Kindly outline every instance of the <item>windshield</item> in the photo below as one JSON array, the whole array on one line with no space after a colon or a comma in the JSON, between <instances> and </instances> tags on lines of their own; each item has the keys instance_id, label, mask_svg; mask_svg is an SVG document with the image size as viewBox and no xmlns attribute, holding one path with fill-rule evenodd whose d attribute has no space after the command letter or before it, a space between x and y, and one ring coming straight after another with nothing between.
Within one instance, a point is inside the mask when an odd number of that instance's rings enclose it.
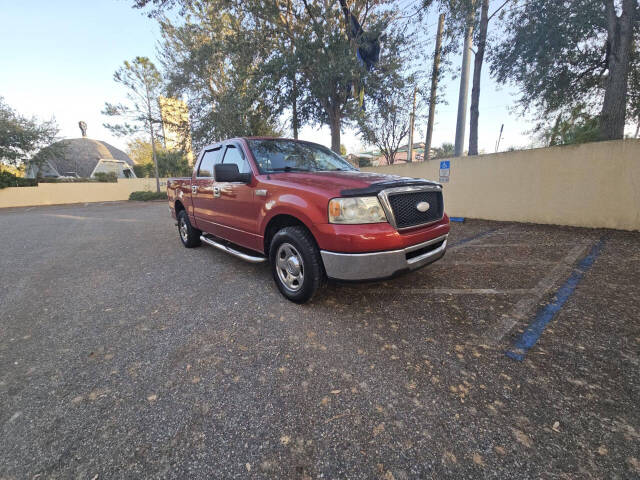
<instances>
[{"instance_id":1,"label":"windshield","mask_svg":"<svg viewBox=\"0 0 640 480\"><path fill-rule=\"evenodd\" d=\"M268 173L298 171L357 171L354 167L345 160L330 150L318 144L280 139L267 139L263 140L247 140L256 162L261 173Z\"/></svg>"}]
</instances>

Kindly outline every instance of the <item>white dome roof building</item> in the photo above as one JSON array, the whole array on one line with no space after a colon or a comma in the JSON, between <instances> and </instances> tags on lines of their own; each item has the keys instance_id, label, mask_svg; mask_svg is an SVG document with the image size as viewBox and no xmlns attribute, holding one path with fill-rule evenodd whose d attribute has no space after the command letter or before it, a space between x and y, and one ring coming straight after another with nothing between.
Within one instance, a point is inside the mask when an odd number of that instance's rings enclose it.
<instances>
[{"instance_id":1,"label":"white dome roof building","mask_svg":"<svg viewBox=\"0 0 640 480\"><path fill-rule=\"evenodd\" d=\"M106 142L90 139L85 136L80 138L62 140L42 149L29 164L25 177L30 178L35 178L40 168L40 176L53 178L66 177L93 178L96 173L102 172L106 173L113 172L119 178L136 178L133 169L134 163L126 153ZM83 135L86 131L86 126L82 125Z\"/></svg>"}]
</instances>

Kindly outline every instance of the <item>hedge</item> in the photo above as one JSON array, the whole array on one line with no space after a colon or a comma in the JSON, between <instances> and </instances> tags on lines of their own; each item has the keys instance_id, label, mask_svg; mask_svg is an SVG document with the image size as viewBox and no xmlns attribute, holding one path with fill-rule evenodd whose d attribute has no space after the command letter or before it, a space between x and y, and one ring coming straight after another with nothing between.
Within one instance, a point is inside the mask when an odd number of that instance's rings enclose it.
<instances>
[{"instance_id":1,"label":"hedge","mask_svg":"<svg viewBox=\"0 0 640 480\"><path fill-rule=\"evenodd\" d=\"M0 189L10 187L36 186L38 185L38 181L35 179L18 177L12 173L5 171L0 171Z\"/></svg>"},{"instance_id":2,"label":"hedge","mask_svg":"<svg viewBox=\"0 0 640 480\"><path fill-rule=\"evenodd\" d=\"M167 193L165 192L136 191L134 191L129 195L129 200L140 201L167 200Z\"/></svg>"}]
</instances>

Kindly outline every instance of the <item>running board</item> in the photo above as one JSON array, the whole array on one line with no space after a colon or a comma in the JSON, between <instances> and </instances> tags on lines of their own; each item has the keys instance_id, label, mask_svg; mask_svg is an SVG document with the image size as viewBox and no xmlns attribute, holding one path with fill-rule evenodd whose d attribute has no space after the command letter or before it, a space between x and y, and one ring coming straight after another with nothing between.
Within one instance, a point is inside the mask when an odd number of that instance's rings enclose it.
<instances>
[{"instance_id":1,"label":"running board","mask_svg":"<svg viewBox=\"0 0 640 480\"><path fill-rule=\"evenodd\" d=\"M266 257L258 256L254 256L241 252L221 243L218 242L208 237L201 235L200 240L205 243L212 246L248 262L253 263L260 263L266 261Z\"/></svg>"}]
</instances>

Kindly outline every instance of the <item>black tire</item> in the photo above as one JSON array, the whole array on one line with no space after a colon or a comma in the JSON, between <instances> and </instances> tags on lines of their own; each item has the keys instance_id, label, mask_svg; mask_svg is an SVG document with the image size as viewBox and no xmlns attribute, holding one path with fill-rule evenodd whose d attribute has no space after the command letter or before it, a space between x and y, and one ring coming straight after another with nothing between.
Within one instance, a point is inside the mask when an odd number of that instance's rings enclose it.
<instances>
[{"instance_id":1,"label":"black tire","mask_svg":"<svg viewBox=\"0 0 640 480\"><path fill-rule=\"evenodd\" d=\"M200 235L203 233L200 230L196 229L191 225L187 214L185 210L181 210L178 214L178 233L183 245L187 248L193 248L201 245Z\"/></svg>"},{"instance_id":2,"label":"black tire","mask_svg":"<svg viewBox=\"0 0 640 480\"><path fill-rule=\"evenodd\" d=\"M280 229L272 238L269 250L269 257L274 280L280 291L286 298L296 303L304 303L310 300L324 281L325 275L320 253L313 237L303 226L291 226Z\"/></svg>"}]
</instances>

